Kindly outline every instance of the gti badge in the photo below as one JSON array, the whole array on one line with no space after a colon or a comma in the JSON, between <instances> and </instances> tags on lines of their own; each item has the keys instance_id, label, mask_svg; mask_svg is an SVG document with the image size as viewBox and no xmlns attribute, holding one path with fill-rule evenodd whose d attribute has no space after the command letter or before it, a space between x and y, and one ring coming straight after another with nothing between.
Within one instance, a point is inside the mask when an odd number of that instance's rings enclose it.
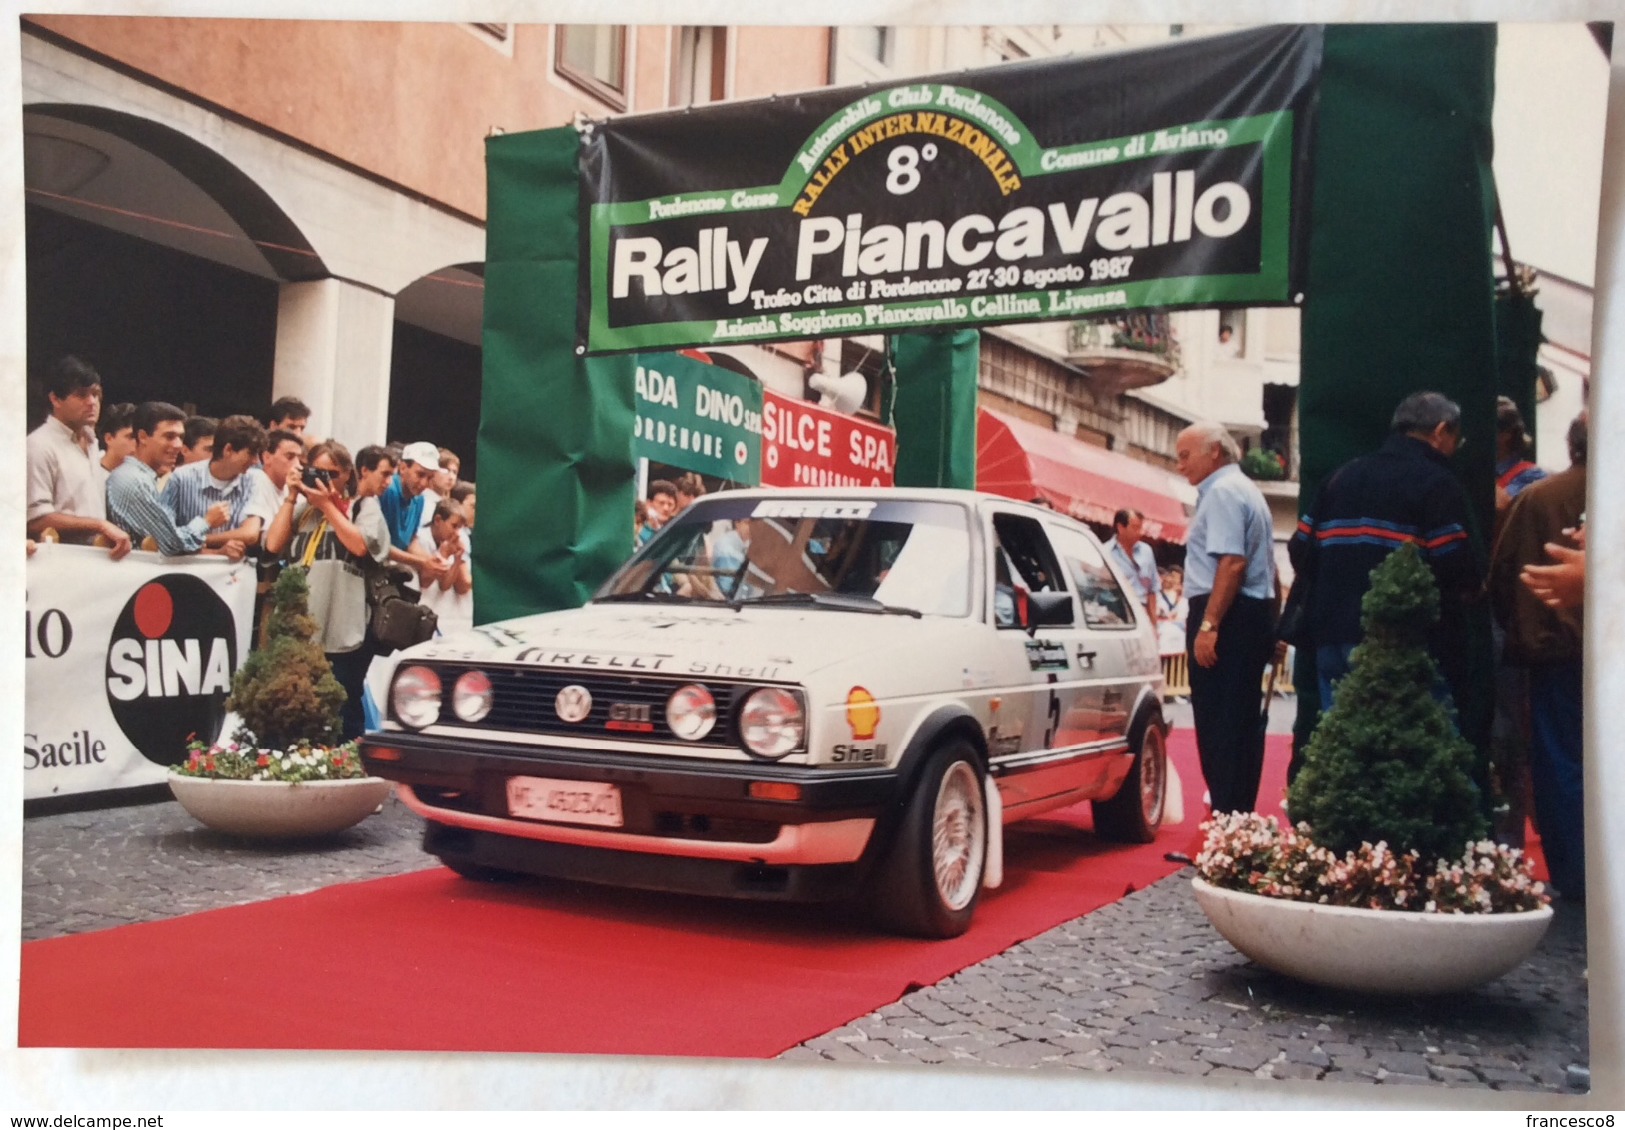
<instances>
[{"instance_id":1,"label":"gti badge","mask_svg":"<svg viewBox=\"0 0 1625 1130\"><path fill-rule=\"evenodd\" d=\"M655 730L651 717L651 707L647 704L615 702L609 706L609 720L605 723L606 729L613 730L651 733Z\"/></svg>"},{"instance_id":2,"label":"gti badge","mask_svg":"<svg viewBox=\"0 0 1625 1130\"><path fill-rule=\"evenodd\" d=\"M593 701L590 691L581 685L573 684L560 689L555 700L555 709L560 719L568 723L578 723L585 720L591 712Z\"/></svg>"}]
</instances>

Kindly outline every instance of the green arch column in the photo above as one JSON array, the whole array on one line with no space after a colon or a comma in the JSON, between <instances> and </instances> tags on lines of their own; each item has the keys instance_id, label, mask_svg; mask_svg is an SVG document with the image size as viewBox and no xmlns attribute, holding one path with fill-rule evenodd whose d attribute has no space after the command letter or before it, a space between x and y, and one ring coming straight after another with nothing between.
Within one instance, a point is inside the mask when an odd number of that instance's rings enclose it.
<instances>
[{"instance_id":1,"label":"green arch column","mask_svg":"<svg viewBox=\"0 0 1625 1130\"><path fill-rule=\"evenodd\" d=\"M895 481L898 486L974 489L976 476L976 422L980 332L966 329L939 333L895 335L889 345L895 380L892 415L899 438Z\"/></svg>"},{"instance_id":2,"label":"green arch column","mask_svg":"<svg viewBox=\"0 0 1625 1130\"><path fill-rule=\"evenodd\" d=\"M636 471L631 449L634 426L634 364L631 356L578 357L575 324L579 278L578 135L567 128L492 137L487 142L488 212L482 403L478 447L480 470L480 526L473 560L476 623L581 605L631 552Z\"/></svg>"},{"instance_id":3,"label":"green arch column","mask_svg":"<svg viewBox=\"0 0 1625 1130\"><path fill-rule=\"evenodd\" d=\"M1327 29L1316 140L1306 302L1303 307L1300 406L1302 461L1300 510L1311 510L1320 483L1342 463L1381 445L1394 407L1406 394L1425 389L1440 391L1461 403L1468 442L1456 462L1475 511L1472 550L1484 561L1493 508L1494 403L1498 384L1491 232L1495 210L1491 160L1495 28L1490 25L1408 25L1404 26L1332 26ZM1487 750L1491 702L1488 610L1481 606L1471 620L1472 686L1481 692L1458 704L1464 733L1482 753ZM1300 745L1319 711L1311 656L1302 656L1298 668Z\"/></svg>"}]
</instances>

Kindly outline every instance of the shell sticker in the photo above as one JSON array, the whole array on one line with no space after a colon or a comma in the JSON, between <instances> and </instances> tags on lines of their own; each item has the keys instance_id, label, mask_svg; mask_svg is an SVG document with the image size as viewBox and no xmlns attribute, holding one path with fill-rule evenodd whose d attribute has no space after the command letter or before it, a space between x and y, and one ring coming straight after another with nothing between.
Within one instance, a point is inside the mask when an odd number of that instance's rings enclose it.
<instances>
[{"instance_id":1,"label":"shell sticker","mask_svg":"<svg viewBox=\"0 0 1625 1130\"><path fill-rule=\"evenodd\" d=\"M878 727L881 715L881 711L873 695L863 687L855 686L850 691L847 697L847 718L854 740L869 740L873 738Z\"/></svg>"}]
</instances>

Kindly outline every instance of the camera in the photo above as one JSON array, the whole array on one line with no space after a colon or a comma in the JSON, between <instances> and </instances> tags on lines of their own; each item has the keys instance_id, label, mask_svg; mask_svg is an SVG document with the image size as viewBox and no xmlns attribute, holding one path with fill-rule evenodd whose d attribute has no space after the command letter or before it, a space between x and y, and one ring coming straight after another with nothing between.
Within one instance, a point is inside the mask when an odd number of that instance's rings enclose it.
<instances>
[{"instance_id":1,"label":"camera","mask_svg":"<svg viewBox=\"0 0 1625 1130\"><path fill-rule=\"evenodd\" d=\"M308 466L302 469L301 482L308 487L314 487L320 484L325 487L332 487L332 472Z\"/></svg>"}]
</instances>

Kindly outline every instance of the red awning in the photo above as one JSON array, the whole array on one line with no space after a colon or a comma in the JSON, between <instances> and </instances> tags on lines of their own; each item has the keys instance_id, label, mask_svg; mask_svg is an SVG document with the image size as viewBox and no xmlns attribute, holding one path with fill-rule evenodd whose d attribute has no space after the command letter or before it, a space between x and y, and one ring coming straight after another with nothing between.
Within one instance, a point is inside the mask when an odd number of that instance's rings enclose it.
<instances>
[{"instance_id":1,"label":"red awning","mask_svg":"<svg viewBox=\"0 0 1625 1130\"><path fill-rule=\"evenodd\" d=\"M1026 501L1044 498L1060 511L1080 519L1109 525L1117 509L1138 509L1145 517L1145 537L1183 543L1197 492L1181 476L1117 453L1099 448L1041 426L983 408L978 411L977 440L977 486L980 490Z\"/></svg>"}]
</instances>

